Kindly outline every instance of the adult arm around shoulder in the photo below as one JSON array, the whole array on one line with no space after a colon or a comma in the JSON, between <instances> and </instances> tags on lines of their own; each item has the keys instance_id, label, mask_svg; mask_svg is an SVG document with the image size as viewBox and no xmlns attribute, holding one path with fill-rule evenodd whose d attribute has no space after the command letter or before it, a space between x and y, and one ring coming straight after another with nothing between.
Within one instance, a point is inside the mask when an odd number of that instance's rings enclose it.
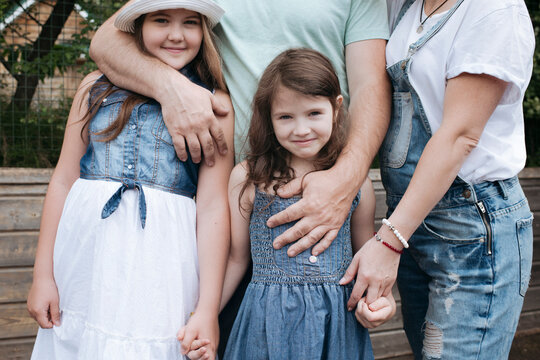
<instances>
[{"instance_id":1,"label":"adult arm around shoulder","mask_svg":"<svg viewBox=\"0 0 540 360\"><path fill-rule=\"evenodd\" d=\"M93 37L90 48L90 55L97 64L100 70L117 86L156 99L162 106L163 118L172 137L175 149L180 159L184 161L187 159L187 145L193 161L200 162L203 152L206 164L211 165L215 162L215 152L214 140L221 154L226 154L227 146L222 125L214 114L222 116L227 115L227 105L223 104L209 91L193 83L179 72L155 58L141 52L138 48L132 35L119 30L114 26L115 14L102 25Z\"/></svg>"},{"instance_id":2,"label":"adult arm around shoulder","mask_svg":"<svg viewBox=\"0 0 540 360\"><path fill-rule=\"evenodd\" d=\"M278 248L297 240L299 241L288 249L288 256L294 256L318 242L313 249L313 254L317 255L329 247L347 217L353 200L365 179L372 161L384 137L388 125L390 110L390 90L385 68L385 40L376 39L355 42L346 46L346 56L347 75L351 99L349 109L351 120L350 136L347 145L334 166L329 170L315 172L307 175L302 184L300 180L294 180L279 190L280 196L286 197L302 192L303 198L285 210L271 217L267 223L270 227L300 219L295 225L275 239L274 246Z\"/></svg>"}]
</instances>

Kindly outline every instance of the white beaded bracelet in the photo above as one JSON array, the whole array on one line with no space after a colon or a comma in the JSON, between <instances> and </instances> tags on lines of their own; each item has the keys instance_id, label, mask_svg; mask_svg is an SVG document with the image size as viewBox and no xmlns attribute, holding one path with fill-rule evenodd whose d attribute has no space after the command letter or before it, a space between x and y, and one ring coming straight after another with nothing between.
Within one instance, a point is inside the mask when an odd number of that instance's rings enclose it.
<instances>
[{"instance_id":1,"label":"white beaded bracelet","mask_svg":"<svg viewBox=\"0 0 540 360\"><path fill-rule=\"evenodd\" d=\"M382 223L390 228L393 232L396 237L401 243L404 247L405 248L409 248L409 244L407 242L395 227L385 218L383 220L382 218Z\"/></svg>"}]
</instances>

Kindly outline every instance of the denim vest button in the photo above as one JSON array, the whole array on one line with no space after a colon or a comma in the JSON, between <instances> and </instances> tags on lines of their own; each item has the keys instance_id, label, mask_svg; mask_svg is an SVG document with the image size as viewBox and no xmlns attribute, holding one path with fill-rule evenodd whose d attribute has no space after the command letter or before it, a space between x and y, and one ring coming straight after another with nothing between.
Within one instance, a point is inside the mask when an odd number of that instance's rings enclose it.
<instances>
[{"instance_id":1,"label":"denim vest button","mask_svg":"<svg viewBox=\"0 0 540 360\"><path fill-rule=\"evenodd\" d=\"M317 256L312 255L312 256L309 257L309 262L312 263L316 263L318 259Z\"/></svg>"},{"instance_id":2,"label":"denim vest button","mask_svg":"<svg viewBox=\"0 0 540 360\"><path fill-rule=\"evenodd\" d=\"M134 124L132 126L131 124L131 129L135 130L137 126Z\"/></svg>"},{"instance_id":3,"label":"denim vest button","mask_svg":"<svg viewBox=\"0 0 540 360\"><path fill-rule=\"evenodd\" d=\"M105 98L101 101L106 102L107 100L107 98Z\"/></svg>"},{"instance_id":4,"label":"denim vest button","mask_svg":"<svg viewBox=\"0 0 540 360\"><path fill-rule=\"evenodd\" d=\"M465 189L467 190L464 190L462 195L463 195L465 199L469 199L471 195L471 191L469 189Z\"/></svg>"},{"instance_id":5,"label":"denim vest button","mask_svg":"<svg viewBox=\"0 0 540 360\"><path fill-rule=\"evenodd\" d=\"M128 164L128 169L130 169L130 171L133 167L134 166L130 164L129 166Z\"/></svg>"}]
</instances>

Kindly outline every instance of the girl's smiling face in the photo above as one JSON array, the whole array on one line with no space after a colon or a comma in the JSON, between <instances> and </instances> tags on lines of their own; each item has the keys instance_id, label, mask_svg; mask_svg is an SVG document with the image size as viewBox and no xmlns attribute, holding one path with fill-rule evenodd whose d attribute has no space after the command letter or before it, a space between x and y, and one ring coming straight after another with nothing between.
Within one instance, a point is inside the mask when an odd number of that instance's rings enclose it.
<instances>
[{"instance_id":1,"label":"girl's smiling face","mask_svg":"<svg viewBox=\"0 0 540 360\"><path fill-rule=\"evenodd\" d=\"M199 13L190 10L182 9L171 9L157 11L146 15L142 27L142 36L145 49L149 53L175 69L179 70L192 61L197 55L201 46L203 35L201 17Z\"/></svg>"},{"instance_id":2,"label":"girl's smiling face","mask_svg":"<svg viewBox=\"0 0 540 360\"><path fill-rule=\"evenodd\" d=\"M312 160L316 159L320 151L327 143L332 133L334 120L335 116L333 107L329 99L324 96L314 96L306 95L290 89L281 85L277 91L271 107L271 119L275 135L279 143L297 159ZM342 98L340 95L337 100L340 105Z\"/></svg>"}]
</instances>

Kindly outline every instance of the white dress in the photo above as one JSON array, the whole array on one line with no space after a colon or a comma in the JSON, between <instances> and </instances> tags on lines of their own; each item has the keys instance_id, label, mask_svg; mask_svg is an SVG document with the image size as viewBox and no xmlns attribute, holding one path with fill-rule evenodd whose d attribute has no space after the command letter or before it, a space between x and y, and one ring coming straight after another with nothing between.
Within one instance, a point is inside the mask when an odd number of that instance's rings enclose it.
<instances>
[{"instance_id":1,"label":"white dress","mask_svg":"<svg viewBox=\"0 0 540 360\"><path fill-rule=\"evenodd\" d=\"M57 234L54 251L54 274L60 297L61 326L39 330L31 360L66 359L102 360L143 359L185 359L180 354L180 345L176 337L178 330L185 325L198 300L198 268L196 238L196 208L194 199L144 186L147 209L146 227L142 230L138 202L138 190L127 190L123 195L117 210L105 220L101 218L102 208L122 183L111 181L77 179L66 200Z\"/></svg>"}]
</instances>

